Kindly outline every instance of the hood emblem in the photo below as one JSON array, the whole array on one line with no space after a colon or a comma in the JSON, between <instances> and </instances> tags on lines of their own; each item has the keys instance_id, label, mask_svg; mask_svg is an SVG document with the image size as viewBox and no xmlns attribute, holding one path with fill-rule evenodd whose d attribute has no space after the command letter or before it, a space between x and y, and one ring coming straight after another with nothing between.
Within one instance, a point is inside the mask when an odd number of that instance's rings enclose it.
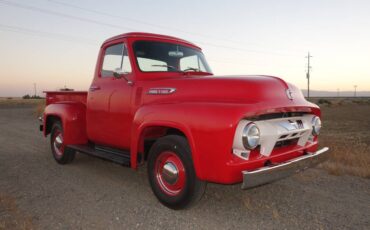
<instances>
[{"instance_id":1,"label":"hood emblem","mask_svg":"<svg viewBox=\"0 0 370 230\"><path fill-rule=\"evenodd\" d=\"M148 92L147 93L147 94L154 95L165 95L174 93L176 90L176 88L150 88Z\"/></svg>"},{"instance_id":2,"label":"hood emblem","mask_svg":"<svg viewBox=\"0 0 370 230\"><path fill-rule=\"evenodd\" d=\"M291 131L296 130L300 128L300 124L296 121L289 120L281 122L280 123L279 125L288 131Z\"/></svg>"},{"instance_id":3,"label":"hood emblem","mask_svg":"<svg viewBox=\"0 0 370 230\"><path fill-rule=\"evenodd\" d=\"M291 90L290 89L286 89L286 94L288 98L288 99L293 100L293 94Z\"/></svg>"}]
</instances>

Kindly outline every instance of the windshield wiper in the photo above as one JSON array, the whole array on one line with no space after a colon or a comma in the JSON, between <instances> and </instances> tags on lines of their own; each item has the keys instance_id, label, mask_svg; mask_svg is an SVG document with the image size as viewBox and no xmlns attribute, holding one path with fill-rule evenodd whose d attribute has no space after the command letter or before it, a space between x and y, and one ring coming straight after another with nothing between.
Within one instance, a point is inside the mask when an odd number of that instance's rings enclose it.
<instances>
[{"instance_id":1,"label":"windshield wiper","mask_svg":"<svg viewBox=\"0 0 370 230\"><path fill-rule=\"evenodd\" d=\"M152 65L150 66L157 67L166 67L176 71L176 72L187 73L190 71L198 72L203 73L209 73L207 72L201 71L200 69L192 67L189 67L183 70L180 70L173 66L164 64L154 64L156 65Z\"/></svg>"},{"instance_id":2,"label":"windshield wiper","mask_svg":"<svg viewBox=\"0 0 370 230\"><path fill-rule=\"evenodd\" d=\"M166 67L174 70L179 71L176 67L169 65L164 65L166 64L161 65L157 64L159 65L151 65L154 67Z\"/></svg>"}]
</instances>

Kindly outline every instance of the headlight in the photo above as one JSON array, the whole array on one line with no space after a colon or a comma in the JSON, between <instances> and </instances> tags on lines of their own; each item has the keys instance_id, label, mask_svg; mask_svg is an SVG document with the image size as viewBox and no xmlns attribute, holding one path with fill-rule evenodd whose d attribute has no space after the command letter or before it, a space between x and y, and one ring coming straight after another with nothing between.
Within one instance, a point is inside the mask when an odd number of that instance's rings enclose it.
<instances>
[{"instance_id":1,"label":"headlight","mask_svg":"<svg viewBox=\"0 0 370 230\"><path fill-rule=\"evenodd\" d=\"M315 116L312 121L312 135L317 136L320 132L321 128L322 124L321 126L321 121L319 117Z\"/></svg>"},{"instance_id":2,"label":"headlight","mask_svg":"<svg viewBox=\"0 0 370 230\"><path fill-rule=\"evenodd\" d=\"M260 138L260 131L257 126L253 123L250 123L244 127L242 136L242 140L243 144L246 149L252 149L256 148L259 144Z\"/></svg>"}]
</instances>

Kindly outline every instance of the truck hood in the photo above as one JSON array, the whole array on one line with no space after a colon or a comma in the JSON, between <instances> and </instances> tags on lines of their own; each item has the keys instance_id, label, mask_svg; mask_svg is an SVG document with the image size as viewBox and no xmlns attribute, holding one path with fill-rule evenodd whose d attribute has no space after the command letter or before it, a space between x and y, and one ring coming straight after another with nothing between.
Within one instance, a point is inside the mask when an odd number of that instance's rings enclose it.
<instances>
[{"instance_id":1,"label":"truck hood","mask_svg":"<svg viewBox=\"0 0 370 230\"><path fill-rule=\"evenodd\" d=\"M194 76L173 79L165 79L145 82L143 86L143 100L144 104L153 103L199 102L222 103L245 103L249 104L254 103L276 103L286 105L292 103L306 104L307 102L298 88L277 77L257 75L251 76L208 76L204 77ZM176 90L169 94L148 94L150 90L157 88L169 88Z\"/></svg>"}]
</instances>

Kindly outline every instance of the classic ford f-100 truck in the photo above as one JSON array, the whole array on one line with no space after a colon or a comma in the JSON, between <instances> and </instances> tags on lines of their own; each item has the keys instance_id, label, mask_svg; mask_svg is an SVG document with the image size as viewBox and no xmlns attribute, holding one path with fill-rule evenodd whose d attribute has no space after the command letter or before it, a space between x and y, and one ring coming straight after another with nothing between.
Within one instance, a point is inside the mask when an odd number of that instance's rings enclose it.
<instances>
[{"instance_id":1,"label":"classic ford f-100 truck","mask_svg":"<svg viewBox=\"0 0 370 230\"><path fill-rule=\"evenodd\" d=\"M173 209L185 208L202 198L207 182L226 184L242 183L242 189L258 186L279 179L317 164L327 157L328 148L318 149L318 136L321 128L320 111L319 107L307 101L298 88L277 77L269 76L214 76L200 48L190 42L174 37L144 33L127 33L106 40L101 47L96 66L95 74L88 92L74 91L46 91L46 107L41 122L40 129L45 136L50 135L50 143L53 156L60 165L72 162L76 152L85 153L115 162L135 169L140 166L146 164L150 184L153 192L160 202Z\"/></svg>"}]
</instances>

